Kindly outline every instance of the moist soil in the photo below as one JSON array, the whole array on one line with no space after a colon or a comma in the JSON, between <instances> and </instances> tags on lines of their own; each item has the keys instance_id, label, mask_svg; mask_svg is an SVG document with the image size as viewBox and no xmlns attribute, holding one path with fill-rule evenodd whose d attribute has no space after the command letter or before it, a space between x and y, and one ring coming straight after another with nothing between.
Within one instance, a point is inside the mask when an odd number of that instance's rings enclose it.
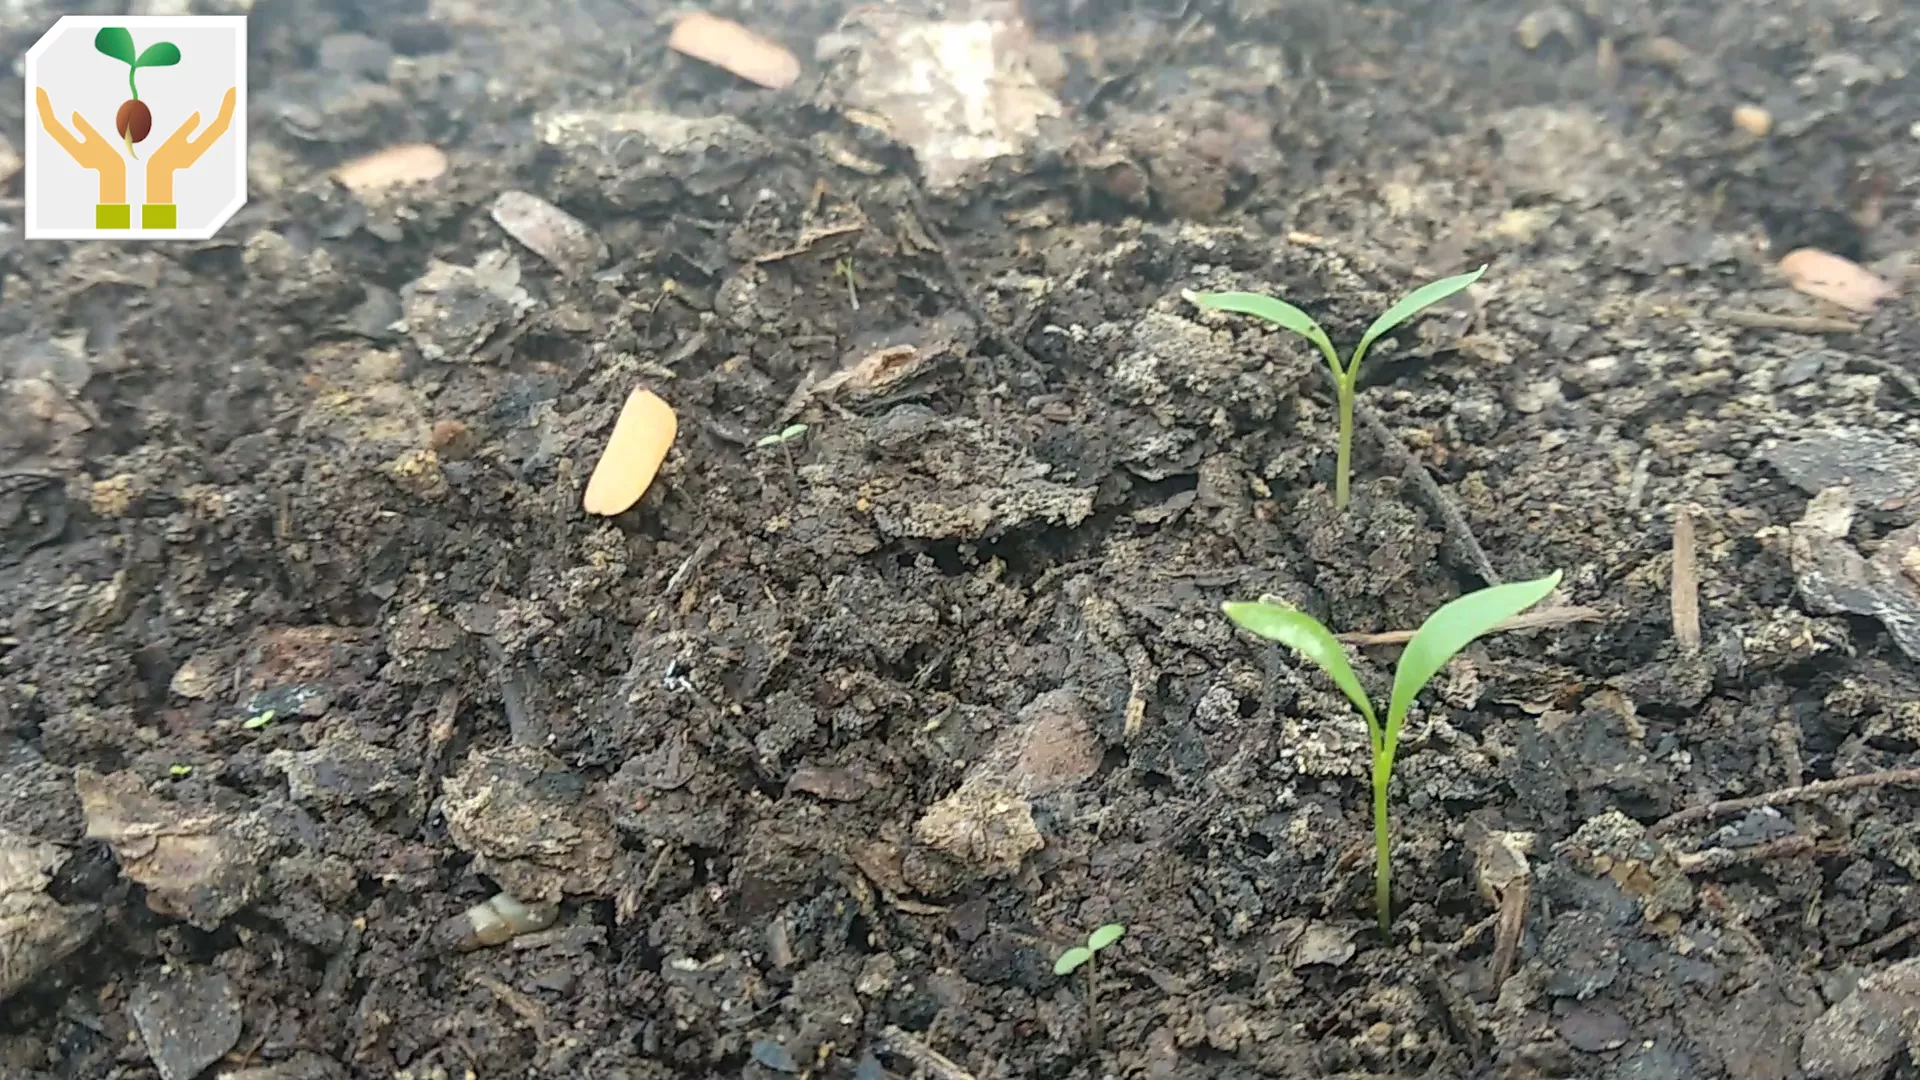
<instances>
[{"instance_id":1,"label":"moist soil","mask_svg":"<svg viewBox=\"0 0 1920 1080\"><path fill-rule=\"evenodd\" d=\"M214 242L143 246L22 242L16 176L0 242L0 829L45 863L10 899L0 1073L30 1078L657 1077L1784 1077L1914 1075L1896 1020L1920 907L1916 793L1891 783L1655 826L1687 806L1914 765L1920 744L1910 582L1860 569L1916 521L1914 302L1839 312L1784 288L1773 260L1813 245L1899 275L1916 233L1918 9L1897 4L1423 3L1038 4L1030 50L1063 108L1020 150L934 191L903 136L839 103L855 73L814 47L861 13L801 4L716 9L775 35L807 62L800 85L769 92L667 51L660 5L263 4L252 10L252 201ZM1558 571L1560 624L1486 637L1444 671L1409 720L1394 786L1394 927L1373 926L1365 728L1317 670L1232 630L1219 603L1272 593L1356 634L1406 630L1463 591ZM1381 346L1367 364L1351 509L1331 506L1334 412L1319 358L1304 341L1185 303L1185 288L1285 294L1346 343L1405 290L1486 263L1482 283ZM584 514L580 497L623 400L644 386L678 411L675 447L641 503L610 519ZM585 223L584 267L520 247L488 212L505 190L527 191ZM451 157L436 180L354 193L328 171L385 145L419 141ZM1052 973L1062 950L1108 921L1127 934L1080 974ZM539 130L553 112L643 118L567 143ZM1675 554L1697 580L1700 639L1675 635ZM28 5L0 16L0 37L23 49L52 18ZM1355 647L1362 680L1383 694L1398 647ZM6 75L0 113L21 132L19 76ZM1767 110L1764 135L1729 119L1742 104Z\"/></svg>"}]
</instances>

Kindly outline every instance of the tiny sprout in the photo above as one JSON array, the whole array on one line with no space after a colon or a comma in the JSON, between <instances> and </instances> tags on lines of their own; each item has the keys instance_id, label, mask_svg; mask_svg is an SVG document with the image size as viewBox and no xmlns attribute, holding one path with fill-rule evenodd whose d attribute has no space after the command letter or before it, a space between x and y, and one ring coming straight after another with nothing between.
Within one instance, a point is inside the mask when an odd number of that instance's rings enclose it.
<instances>
[{"instance_id":1,"label":"tiny sprout","mask_svg":"<svg viewBox=\"0 0 1920 1080\"><path fill-rule=\"evenodd\" d=\"M1125 934L1124 926L1117 924L1106 924L1093 931L1084 944L1075 946L1065 951L1056 962L1054 969L1056 976L1066 976L1091 961L1096 954L1110 946Z\"/></svg>"},{"instance_id":2,"label":"tiny sprout","mask_svg":"<svg viewBox=\"0 0 1920 1080\"><path fill-rule=\"evenodd\" d=\"M1383 933L1390 929L1390 838L1387 799L1399 737L1416 696L1452 657L1500 624L1542 600L1558 586L1562 575L1559 571L1534 581L1488 587L1455 599L1431 613L1404 648L1395 673L1386 722L1383 728L1339 641L1321 623L1305 613L1267 601L1224 603L1222 612L1237 625L1261 637L1287 646L1323 670L1366 720L1370 743L1375 849L1375 908Z\"/></svg>"},{"instance_id":3,"label":"tiny sprout","mask_svg":"<svg viewBox=\"0 0 1920 1080\"><path fill-rule=\"evenodd\" d=\"M272 723L276 717L276 710L268 709L258 714L250 717L242 723L242 727L246 730L260 730Z\"/></svg>"},{"instance_id":4,"label":"tiny sprout","mask_svg":"<svg viewBox=\"0 0 1920 1080\"><path fill-rule=\"evenodd\" d=\"M1306 312L1278 298L1243 292L1207 293L1183 292L1183 297L1196 305L1218 311L1256 316L1309 339L1325 357L1335 382L1338 413L1335 507L1342 508L1348 505L1354 407L1360 364L1370 347L1381 337L1427 308L1469 287L1486 272L1486 265L1477 270L1432 282L1408 294L1372 322L1344 364L1323 328Z\"/></svg>"},{"instance_id":5,"label":"tiny sprout","mask_svg":"<svg viewBox=\"0 0 1920 1080\"><path fill-rule=\"evenodd\" d=\"M169 767L169 775L174 778L178 779L187 777L191 775L193 771L193 766L186 764L174 764Z\"/></svg>"},{"instance_id":6,"label":"tiny sprout","mask_svg":"<svg viewBox=\"0 0 1920 1080\"><path fill-rule=\"evenodd\" d=\"M1092 961L1097 954L1117 942L1125 934L1125 926L1118 924L1104 924L1090 933L1085 943L1068 948L1055 962L1054 971L1057 976L1065 977L1084 967L1087 972L1087 997L1090 1043L1097 1048L1101 1041L1101 1031L1097 1002L1098 985Z\"/></svg>"},{"instance_id":7,"label":"tiny sprout","mask_svg":"<svg viewBox=\"0 0 1920 1080\"><path fill-rule=\"evenodd\" d=\"M780 432L762 437L755 444L756 448L766 448L783 445L805 434L808 429L808 425L803 423L796 423L786 427Z\"/></svg>"}]
</instances>

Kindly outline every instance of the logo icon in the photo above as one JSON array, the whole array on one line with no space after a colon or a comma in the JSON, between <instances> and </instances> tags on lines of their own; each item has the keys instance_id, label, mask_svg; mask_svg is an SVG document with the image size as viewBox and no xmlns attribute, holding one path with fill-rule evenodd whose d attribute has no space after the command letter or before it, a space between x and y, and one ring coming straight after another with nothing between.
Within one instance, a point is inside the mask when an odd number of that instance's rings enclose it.
<instances>
[{"instance_id":1,"label":"logo icon","mask_svg":"<svg viewBox=\"0 0 1920 1080\"><path fill-rule=\"evenodd\" d=\"M246 202L246 18L242 16L68 16L63 17L26 54L25 234L28 239L206 239L212 237Z\"/></svg>"}]
</instances>

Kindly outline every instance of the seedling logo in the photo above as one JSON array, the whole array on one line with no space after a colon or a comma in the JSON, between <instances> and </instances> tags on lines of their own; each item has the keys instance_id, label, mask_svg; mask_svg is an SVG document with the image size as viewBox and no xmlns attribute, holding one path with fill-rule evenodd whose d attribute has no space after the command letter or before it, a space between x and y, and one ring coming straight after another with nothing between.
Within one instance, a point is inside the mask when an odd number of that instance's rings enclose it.
<instances>
[{"instance_id":1,"label":"seedling logo","mask_svg":"<svg viewBox=\"0 0 1920 1080\"><path fill-rule=\"evenodd\" d=\"M207 239L214 235L246 202L246 20L244 16L65 16L26 53L26 236L30 239ZM109 117L114 138L103 134Z\"/></svg>"}]
</instances>

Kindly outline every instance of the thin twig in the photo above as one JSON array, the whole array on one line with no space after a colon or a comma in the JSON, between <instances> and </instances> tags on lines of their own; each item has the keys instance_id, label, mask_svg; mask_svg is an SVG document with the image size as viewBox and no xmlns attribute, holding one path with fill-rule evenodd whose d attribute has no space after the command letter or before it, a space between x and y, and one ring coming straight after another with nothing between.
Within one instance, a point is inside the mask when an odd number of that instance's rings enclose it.
<instances>
[{"instance_id":1,"label":"thin twig","mask_svg":"<svg viewBox=\"0 0 1920 1080\"><path fill-rule=\"evenodd\" d=\"M1849 320L1818 316L1800 316L1734 309L1721 308L1713 311L1712 316L1723 322L1748 329L1773 330L1807 334L1836 334L1858 332L1860 325Z\"/></svg>"},{"instance_id":2,"label":"thin twig","mask_svg":"<svg viewBox=\"0 0 1920 1080\"><path fill-rule=\"evenodd\" d=\"M879 1044L882 1050L906 1059L934 1076L938 1080L974 1080L972 1074L947 1058L928 1047L913 1036L896 1026L889 1025L881 1034Z\"/></svg>"},{"instance_id":3,"label":"thin twig","mask_svg":"<svg viewBox=\"0 0 1920 1080\"><path fill-rule=\"evenodd\" d=\"M1365 401L1355 401L1355 413L1372 435L1390 464L1396 468L1424 494L1431 508L1440 519L1447 534L1453 540L1457 555L1463 558L1487 586L1502 584L1504 580L1495 569L1455 503L1425 467L1375 411Z\"/></svg>"},{"instance_id":4,"label":"thin twig","mask_svg":"<svg viewBox=\"0 0 1920 1080\"><path fill-rule=\"evenodd\" d=\"M1676 511L1672 542L1672 567L1670 585L1670 601L1673 637L1684 651L1694 653L1700 649L1702 641L1701 633L1695 533L1690 509L1683 504Z\"/></svg>"},{"instance_id":5,"label":"thin twig","mask_svg":"<svg viewBox=\"0 0 1920 1080\"><path fill-rule=\"evenodd\" d=\"M1845 846L1833 843L1821 844L1811 835L1797 834L1743 848L1713 847L1697 852L1679 854L1676 858L1677 867L1685 874L1707 874L1766 860L1825 854L1838 854Z\"/></svg>"},{"instance_id":6,"label":"thin twig","mask_svg":"<svg viewBox=\"0 0 1920 1080\"><path fill-rule=\"evenodd\" d=\"M1491 632L1506 632L1555 627L1577 623L1601 621L1606 616L1599 609L1582 606L1570 606L1523 613L1496 624ZM1396 630L1376 633L1353 632L1336 635L1341 642L1361 647L1403 645L1415 636L1416 631Z\"/></svg>"},{"instance_id":7,"label":"thin twig","mask_svg":"<svg viewBox=\"0 0 1920 1080\"><path fill-rule=\"evenodd\" d=\"M1648 829L1648 836L1659 836L1686 824L1736 815L1752 809L1808 801L1833 795L1885 786L1920 786L1920 768L1905 768L1867 773L1781 789L1758 796L1720 800L1678 811L1657 822Z\"/></svg>"}]
</instances>

